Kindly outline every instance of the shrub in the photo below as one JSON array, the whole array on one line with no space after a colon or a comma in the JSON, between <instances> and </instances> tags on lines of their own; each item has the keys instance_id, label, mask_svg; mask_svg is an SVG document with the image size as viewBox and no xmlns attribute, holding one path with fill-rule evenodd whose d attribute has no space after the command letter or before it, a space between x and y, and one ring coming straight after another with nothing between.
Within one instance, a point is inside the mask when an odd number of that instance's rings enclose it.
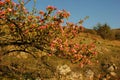
<instances>
[{"instance_id":1,"label":"shrub","mask_svg":"<svg viewBox=\"0 0 120 80\"><path fill-rule=\"evenodd\" d=\"M29 12L25 7L26 2L21 1L20 0L18 4L14 2L11 0L0 0L0 32L2 35L0 38L0 61L2 60L2 56L12 53L16 53L23 52L27 53L31 55L36 59L38 56L35 55L35 51L40 50L47 53L49 55L54 55L58 57L63 58L69 59L72 63L77 63L79 62L81 67L83 67L83 65L89 64L91 63L91 59L96 55L96 50L94 42L92 43L86 44L82 44L81 41L77 43L73 43L72 40L78 36L80 36L78 34L84 30L83 26L81 25L86 18L83 20L81 20L76 24L69 22L67 22L65 26L63 26L65 18L67 20L70 15L70 13L65 10L57 10L57 8L53 6L49 6L46 8L46 12L40 10L38 15L35 14L36 11L34 9L33 12ZM24 74L25 73L20 70L16 69L18 67L15 67L14 68L7 65L3 65L11 68L12 71L18 70L23 76ZM11 46L11 48L7 48L10 46Z\"/></svg>"},{"instance_id":2,"label":"shrub","mask_svg":"<svg viewBox=\"0 0 120 80\"><path fill-rule=\"evenodd\" d=\"M45 12L41 10L39 11L39 15L34 15L35 11L33 9L33 12L29 12L25 7L25 2L21 1L20 0L19 4L16 3L11 0L7 0L3 1L0 1L0 29L2 29L2 31L6 33L4 37L0 37L1 39L0 45L3 47L13 45L16 47L10 50L6 50L5 52L2 52L4 56L5 55L8 54L12 52L25 52L30 54L35 57L38 57L36 56L35 56L34 52L32 53L30 49L32 48L40 50L45 52L49 54L50 55L55 55L62 58L66 58L70 60L74 63L80 62L81 67L82 65L90 63L91 58L93 58L96 54L95 46L94 43L87 44L83 44L73 43L72 42L73 39L78 36L78 34L84 30L83 26L81 26L81 25L86 18L83 20L81 20L76 24L68 22L67 22L65 26L63 26L65 18L67 20L70 15L70 13L63 9L64 10L57 10L57 8L53 6L49 6L46 8L46 12Z\"/></svg>"},{"instance_id":3,"label":"shrub","mask_svg":"<svg viewBox=\"0 0 120 80\"><path fill-rule=\"evenodd\" d=\"M96 27L94 27L94 31L95 29L98 35L99 35L104 39L114 39L114 35L109 25L107 24L102 24L104 25L99 24L98 23Z\"/></svg>"}]
</instances>

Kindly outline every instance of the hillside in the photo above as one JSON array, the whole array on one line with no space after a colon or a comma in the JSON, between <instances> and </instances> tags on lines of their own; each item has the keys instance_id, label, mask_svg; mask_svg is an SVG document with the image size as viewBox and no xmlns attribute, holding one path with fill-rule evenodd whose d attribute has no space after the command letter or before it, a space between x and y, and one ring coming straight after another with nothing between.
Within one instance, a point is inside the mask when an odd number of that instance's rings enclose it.
<instances>
[{"instance_id":1,"label":"hillside","mask_svg":"<svg viewBox=\"0 0 120 80\"><path fill-rule=\"evenodd\" d=\"M110 40L120 40L120 28L115 28L117 29L110 29L110 35L111 35L109 39ZM93 29L91 29L85 28L85 32L88 33L95 34L96 35L100 33L96 33L98 32ZM103 33L101 31L99 32ZM105 32L103 30L102 31ZM106 33L104 33L104 34L105 34ZM109 36L108 35L108 37L109 37ZM107 37L106 38L107 40Z\"/></svg>"},{"instance_id":2,"label":"hillside","mask_svg":"<svg viewBox=\"0 0 120 80\"><path fill-rule=\"evenodd\" d=\"M82 40L82 43L87 43L91 42L96 41L96 48L98 52L98 53L94 59L93 58L93 63L92 63L89 65L85 65L83 68L79 66L79 63L74 64L72 63L67 59L57 57L53 55L54 56L52 56L40 51L37 52L36 55L38 54L39 57L35 59L31 55L23 53L22 52L18 54L14 53L1 57L0 70L0 79L3 80L20 79L20 80L27 79L34 80L32 79L39 80L61 80L85 80L89 78L90 79L91 77L91 80L119 80L120 78L120 56L120 41L112 40L114 41L104 40L102 39L96 35L94 35L87 33L80 33L80 34L77 38L72 41L74 42L78 42L76 41ZM12 46L7 47L10 48L12 48ZM2 46L0 49L1 50L2 50Z\"/></svg>"},{"instance_id":3,"label":"hillside","mask_svg":"<svg viewBox=\"0 0 120 80\"><path fill-rule=\"evenodd\" d=\"M18 0L18 2L16 2L12 0L0 0L0 80L120 80L120 58L119 60L120 54L120 38L119 29L115 30L111 30L110 26L107 24L99 25L95 27L95 30L87 29L86 30L82 24L90 17L88 16L87 16L81 20L81 19L76 23L68 22L68 18L70 17L70 12L69 12L64 9L59 10L54 6L47 5L49 6L47 6L45 11L41 10L38 11L35 7L36 0L34 0L34 2L33 7L28 7L32 9L29 13L29 9L26 8L26 4L27 4L32 0L23 1L25 0Z\"/></svg>"}]
</instances>

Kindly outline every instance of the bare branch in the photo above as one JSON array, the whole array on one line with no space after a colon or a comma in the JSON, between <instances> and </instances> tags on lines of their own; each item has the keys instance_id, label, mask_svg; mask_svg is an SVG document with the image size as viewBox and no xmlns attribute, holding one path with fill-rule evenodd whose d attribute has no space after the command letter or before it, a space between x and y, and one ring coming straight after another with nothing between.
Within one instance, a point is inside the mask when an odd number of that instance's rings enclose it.
<instances>
[{"instance_id":1,"label":"bare branch","mask_svg":"<svg viewBox=\"0 0 120 80\"><path fill-rule=\"evenodd\" d=\"M2 54L5 55L9 54L13 52L23 52L27 53L31 55L35 58L36 58L36 56L32 54L32 53L25 50L10 50L12 51L7 51Z\"/></svg>"}]
</instances>

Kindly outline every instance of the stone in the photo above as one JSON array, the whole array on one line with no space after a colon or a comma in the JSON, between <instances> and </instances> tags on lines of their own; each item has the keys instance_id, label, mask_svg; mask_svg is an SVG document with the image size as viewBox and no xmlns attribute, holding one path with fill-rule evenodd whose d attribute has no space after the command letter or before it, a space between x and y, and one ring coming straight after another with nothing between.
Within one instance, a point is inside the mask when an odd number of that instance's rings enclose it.
<instances>
[{"instance_id":1,"label":"stone","mask_svg":"<svg viewBox=\"0 0 120 80\"><path fill-rule=\"evenodd\" d=\"M104 80L108 80L105 78L101 79Z\"/></svg>"},{"instance_id":2,"label":"stone","mask_svg":"<svg viewBox=\"0 0 120 80\"><path fill-rule=\"evenodd\" d=\"M67 79L70 80L83 80L83 75L81 73L75 72L71 72L71 74L69 75Z\"/></svg>"},{"instance_id":3,"label":"stone","mask_svg":"<svg viewBox=\"0 0 120 80\"><path fill-rule=\"evenodd\" d=\"M66 65L57 66L57 70L60 75L65 75L70 72L71 72L71 70L69 66L65 64Z\"/></svg>"},{"instance_id":4,"label":"stone","mask_svg":"<svg viewBox=\"0 0 120 80\"><path fill-rule=\"evenodd\" d=\"M108 80L112 77L108 74L106 76L106 79Z\"/></svg>"},{"instance_id":5,"label":"stone","mask_svg":"<svg viewBox=\"0 0 120 80\"><path fill-rule=\"evenodd\" d=\"M85 76L85 80L93 80L94 76L94 72L91 70L87 70Z\"/></svg>"},{"instance_id":6,"label":"stone","mask_svg":"<svg viewBox=\"0 0 120 80\"><path fill-rule=\"evenodd\" d=\"M38 77L39 78L34 79L37 80L42 80L42 79Z\"/></svg>"},{"instance_id":7,"label":"stone","mask_svg":"<svg viewBox=\"0 0 120 80\"><path fill-rule=\"evenodd\" d=\"M114 69L117 69L117 67L114 63L113 65Z\"/></svg>"},{"instance_id":8,"label":"stone","mask_svg":"<svg viewBox=\"0 0 120 80\"><path fill-rule=\"evenodd\" d=\"M114 77L117 75L115 72L110 72L110 75Z\"/></svg>"},{"instance_id":9,"label":"stone","mask_svg":"<svg viewBox=\"0 0 120 80\"><path fill-rule=\"evenodd\" d=\"M111 72L115 70L114 66L110 66L107 70L107 71Z\"/></svg>"}]
</instances>

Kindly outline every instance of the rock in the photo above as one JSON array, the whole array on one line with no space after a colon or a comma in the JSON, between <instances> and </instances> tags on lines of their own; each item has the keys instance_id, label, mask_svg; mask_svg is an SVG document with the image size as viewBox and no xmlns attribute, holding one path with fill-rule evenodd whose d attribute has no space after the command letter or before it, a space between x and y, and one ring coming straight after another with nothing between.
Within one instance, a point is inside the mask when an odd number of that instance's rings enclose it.
<instances>
[{"instance_id":1,"label":"rock","mask_svg":"<svg viewBox=\"0 0 120 80\"><path fill-rule=\"evenodd\" d=\"M37 80L42 80L42 79L38 77L39 78L34 79Z\"/></svg>"},{"instance_id":2,"label":"rock","mask_svg":"<svg viewBox=\"0 0 120 80\"><path fill-rule=\"evenodd\" d=\"M101 79L104 80L108 80L105 78Z\"/></svg>"},{"instance_id":3,"label":"rock","mask_svg":"<svg viewBox=\"0 0 120 80\"><path fill-rule=\"evenodd\" d=\"M71 72L71 70L69 66L65 64L66 65L57 66L57 70L59 74L64 75L68 74L67 73Z\"/></svg>"},{"instance_id":4,"label":"rock","mask_svg":"<svg viewBox=\"0 0 120 80\"><path fill-rule=\"evenodd\" d=\"M111 67L108 67L107 71L111 72L115 70L114 66L109 66Z\"/></svg>"},{"instance_id":5,"label":"rock","mask_svg":"<svg viewBox=\"0 0 120 80\"><path fill-rule=\"evenodd\" d=\"M110 75L114 77L117 75L115 72L110 72Z\"/></svg>"},{"instance_id":6,"label":"rock","mask_svg":"<svg viewBox=\"0 0 120 80\"><path fill-rule=\"evenodd\" d=\"M112 77L108 74L106 76L106 79L108 80Z\"/></svg>"},{"instance_id":7,"label":"rock","mask_svg":"<svg viewBox=\"0 0 120 80\"><path fill-rule=\"evenodd\" d=\"M67 78L69 80L83 80L83 75L80 73L76 72L72 72Z\"/></svg>"},{"instance_id":8,"label":"rock","mask_svg":"<svg viewBox=\"0 0 120 80\"><path fill-rule=\"evenodd\" d=\"M114 63L113 65L113 66L116 71L117 67Z\"/></svg>"},{"instance_id":9,"label":"rock","mask_svg":"<svg viewBox=\"0 0 120 80\"><path fill-rule=\"evenodd\" d=\"M85 80L93 80L94 76L94 72L91 70L87 70L85 74Z\"/></svg>"}]
</instances>

